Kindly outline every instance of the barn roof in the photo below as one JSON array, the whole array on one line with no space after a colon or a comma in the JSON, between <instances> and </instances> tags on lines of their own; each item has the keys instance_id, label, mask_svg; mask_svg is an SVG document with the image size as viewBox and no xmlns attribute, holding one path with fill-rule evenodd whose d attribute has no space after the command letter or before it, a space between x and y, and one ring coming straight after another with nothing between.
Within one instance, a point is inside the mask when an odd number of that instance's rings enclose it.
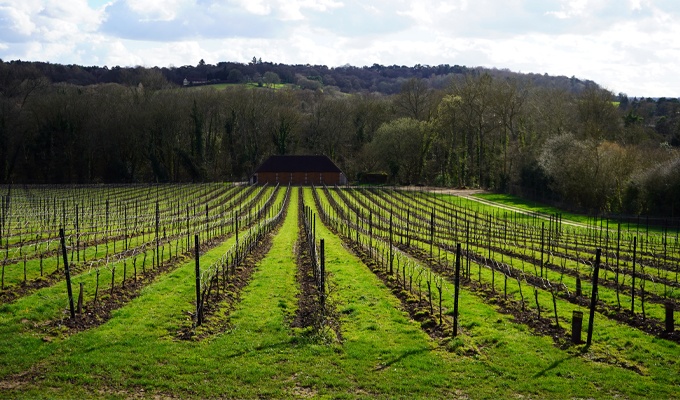
<instances>
[{"instance_id":1,"label":"barn roof","mask_svg":"<svg viewBox=\"0 0 680 400\"><path fill-rule=\"evenodd\" d=\"M255 171L256 173L267 172L287 172L291 173L298 172L342 172L326 155L306 155L284 156L277 155L269 158Z\"/></svg>"}]
</instances>

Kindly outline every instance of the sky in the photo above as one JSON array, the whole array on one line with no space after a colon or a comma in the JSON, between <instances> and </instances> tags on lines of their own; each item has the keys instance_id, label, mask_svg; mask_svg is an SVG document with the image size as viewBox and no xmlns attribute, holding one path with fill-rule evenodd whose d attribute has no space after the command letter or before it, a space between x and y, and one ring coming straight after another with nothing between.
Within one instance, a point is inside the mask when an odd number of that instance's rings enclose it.
<instances>
[{"instance_id":1,"label":"sky","mask_svg":"<svg viewBox=\"0 0 680 400\"><path fill-rule=\"evenodd\" d=\"M197 64L202 59L211 65L221 61L248 62L254 57L274 63L338 66L442 64L489 67L527 73L545 73L592 80L615 93L649 97L680 97L680 0L273 0L0 0L0 59L86 65L167 67Z\"/></svg>"}]
</instances>

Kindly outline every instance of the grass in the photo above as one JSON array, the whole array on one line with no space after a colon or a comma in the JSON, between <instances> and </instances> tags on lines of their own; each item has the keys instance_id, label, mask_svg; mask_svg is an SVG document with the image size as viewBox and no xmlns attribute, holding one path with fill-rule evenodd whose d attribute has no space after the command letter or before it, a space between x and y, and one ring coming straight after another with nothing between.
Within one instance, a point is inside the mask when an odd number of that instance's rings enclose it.
<instances>
[{"instance_id":1,"label":"grass","mask_svg":"<svg viewBox=\"0 0 680 400\"><path fill-rule=\"evenodd\" d=\"M477 194L472 196L488 201L504 205L518 208L526 211L549 215L561 214L562 218L569 221L585 224L593 224L595 220L591 217L579 214L569 213L554 207L549 206L536 202L530 200L526 200L509 194L495 194L487 193L485 194Z\"/></svg>"},{"instance_id":2,"label":"grass","mask_svg":"<svg viewBox=\"0 0 680 400\"><path fill-rule=\"evenodd\" d=\"M306 331L291 328L289 322L297 307L296 258L294 250L299 232L297 190L292 190L289 211L266 257L262 260L233 310L228 313L229 329L200 341L175 340L177 329L187 323L194 298L193 260L189 260L174 271L159 277L134 300L115 312L111 320L97 328L45 342L32 324L58 318L65 307L63 282L0 307L0 398L118 398L168 396L187 398L291 398L310 397L333 398L517 398L675 398L680 381L677 372L678 346L599 317L596 321L595 345L586 352L580 345L564 351L555 347L550 338L531 334L526 326L516 323L474 294L463 289L460 300L462 336L439 343L426 335L415 321L410 320L393 293L317 219L317 238L326 240L326 266L333 289L330 295L340 311L342 342L320 340ZM218 259L233 243L233 237L200 257L203 266ZM452 308L452 284L445 288L444 307ZM560 315L568 321L572 305L560 303ZM620 366L631 364L641 366L642 375ZM303 191L307 205L313 205L310 188ZM551 301L544 295L540 301L547 314ZM30 379L20 377L27 372Z\"/></svg>"},{"instance_id":3,"label":"grass","mask_svg":"<svg viewBox=\"0 0 680 400\"><path fill-rule=\"evenodd\" d=\"M608 397L620 394L631 397L640 397L653 392L660 397L672 396L674 389L662 382L677 382L677 378L665 368L674 364L674 359L680 349L673 343L655 339L643 334L636 330L605 320L601 316L597 321L598 330L595 336L596 345L588 351L579 346L566 351L555 348L549 338L530 335L526 326L513 323L510 317L500 314L475 295L463 290L461 294L461 320L465 332L461 339L455 339L448 344L450 348L466 350L475 348L476 354L471 357L456 357L456 365L462 369L451 372L457 389L468 393L473 397L493 397L503 393L502 397L510 397L514 395L547 397ZM648 376L640 376L617 365L640 363L647 372ZM561 317L571 317L572 305L560 303ZM549 314L551 307L550 300L545 296L541 296L543 312ZM452 309L451 290L450 284L444 302L445 307ZM490 272L484 268L484 281L490 281ZM656 354L651 359L645 356L651 353ZM482 363L483 371L476 370ZM595 364L591 359L603 361ZM598 387L596 395L591 391ZM525 297L528 290L525 285Z\"/></svg>"},{"instance_id":4,"label":"grass","mask_svg":"<svg viewBox=\"0 0 680 400\"><path fill-rule=\"evenodd\" d=\"M581 214L566 212L558 208L507 194L484 193L472 195L475 197L501 205L515 207L529 212L550 215L560 214L563 220L575 222L591 226L600 223L600 219L594 219L593 217ZM646 222L644 218L640 221L639 231L660 233L663 232L663 228L652 226L646 226ZM637 224L625 222L621 224L623 228L635 230ZM610 229L616 229L616 223L613 218L610 222ZM454 196L449 196L449 199L458 199ZM492 210L498 210L498 208L492 206ZM674 228L669 230L673 232Z\"/></svg>"}]
</instances>

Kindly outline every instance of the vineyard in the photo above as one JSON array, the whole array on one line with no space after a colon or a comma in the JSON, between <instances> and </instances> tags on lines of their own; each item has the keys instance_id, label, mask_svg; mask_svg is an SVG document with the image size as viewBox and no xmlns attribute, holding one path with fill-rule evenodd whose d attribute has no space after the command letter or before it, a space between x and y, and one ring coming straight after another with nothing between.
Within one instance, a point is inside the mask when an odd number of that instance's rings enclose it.
<instances>
[{"instance_id":1,"label":"vineyard","mask_svg":"<svg viewBox=\"0 0 680 400\"><path fill-rule=\"evenodd\" d=\"M217 184L50 187L46 186L0 187L0 398L66 397L291 398L322 396L348 398L478 398L517 397L560 398L674 398L680 385L680 322L680 247L678 226L590 219L587 223L568 221L559 214L545 215L501 208L467 198L386 188L256 186Z\"/></svg>"}]
</instances>

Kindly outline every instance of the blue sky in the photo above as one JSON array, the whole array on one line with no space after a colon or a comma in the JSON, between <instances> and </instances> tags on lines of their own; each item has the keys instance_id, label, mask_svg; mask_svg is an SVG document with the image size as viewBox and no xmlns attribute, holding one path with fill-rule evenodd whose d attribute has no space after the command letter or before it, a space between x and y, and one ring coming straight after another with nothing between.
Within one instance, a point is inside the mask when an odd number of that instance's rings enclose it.
<instances>
[{"instance_id":1,"label":"blue sky","mask_svg":"<svg viewBox=\"0 0 680 400\"><path fill-rule=\"evenodd\" d=\"M673 0L365 0L108 0L0 0L0 58L44 61L69 64L121 66L168 66L195 65L201 58L210 63L225 61L247 62L255 56L266 61L297 64L324 64L329 66L382 64L387 65L443 64L505 68L515 71L564 75L593 80L616 93L623 92L631 96L680 97L680 2Z\"/></svg>"}]
</instances>

